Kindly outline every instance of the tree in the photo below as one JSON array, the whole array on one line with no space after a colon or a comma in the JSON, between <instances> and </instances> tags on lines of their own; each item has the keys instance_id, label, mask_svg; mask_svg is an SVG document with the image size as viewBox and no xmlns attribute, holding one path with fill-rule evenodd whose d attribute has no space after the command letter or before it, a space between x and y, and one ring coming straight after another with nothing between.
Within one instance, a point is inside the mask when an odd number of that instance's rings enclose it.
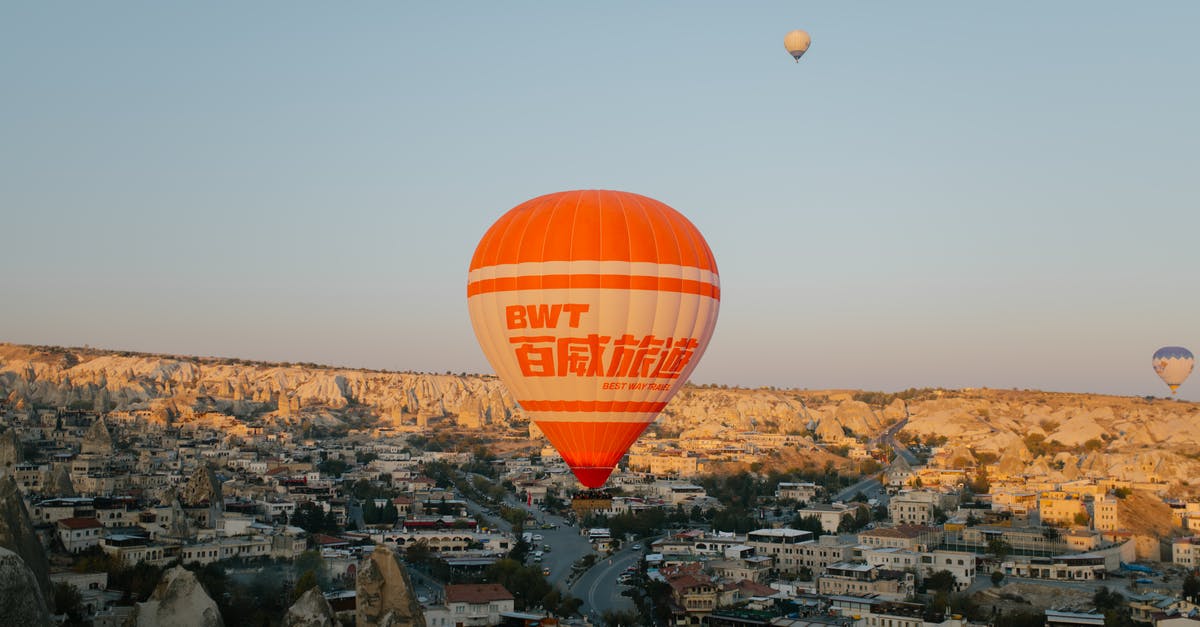
<instances>
[{"instance_id":1,"label":"tree","mask_svg":"<svg viewBox=\"0 0 1200 627\"><path fill-rule=\"evenodd\" d=\"M1111 610L1120 607L1125 601L1124 596L1118 592L1109 590L1107 587L1102 587L1093 594L1093 602L1097 609L1106 610Z\"/></svg>"},{"instance_id":2,"label":"tree","mask_svg":"<svg viewBox=\"0 0 1200 627\"><path fill-rule=\"evenodd\" d=\"M993 620L994 627L1043 627L1045 624L1045 616L1043 611L1019 610L1004 613L996 616Z\"/></svg>"},{"instance_id":3,"label":"tree","mask_svg":"<svg viewBox=\"0 0 1200 627\"><path fill-rule=\"evenodd\" d=\"M318 464L318 470L322 473L335 477L339 477L349 468L349 464L343 460L339 459L327 459Z\"/></svg>"},{"instance_id":4,"label":"tree","mask_svg":"<svg viewBox=\"0 0 1200 627\"><path fill-rule=\"evenodd\" d=\"M999 586L1002 582L1005 577L1004 573L1000 570L996 570L991 573L991 581L994 586Z\"/></svg>"},{"instance_id":5,"label":"tree","mask_svg":"<svg viewBox=\"0 0 1200 627\"><path fill-rule=\"evenodd\" d=\"M408 545L405 550L404 560L411 564L418 565L427 564L433 555L426 542L422 540Z\"/></svg>"},{"instance_id":6,"label":"tree","mask_svg":"<svg viewBox=\"0 0 1200 627\"><path fill-rule=\"evenodd\" d=\"M66 614L72 623L82 623L83 615L82 600L80 592L74 585L64 582L56 582L53 587L53 607L58 614Z\"/></svg>"},{"instance_id":7,"label":"tree","mask_svg":"<svg viewBox=\"0 0 1200 627\"><path fill-rule=\"evenodd\" d=\"M635 612L631 610L617 611L609 609L603 612L601 616L601 622L607 627L630 627L641 624L641 617Z\"/></svg>"},{"instance_id":8,"label":"tree","mask_svg":"<svg viewBox=\"0 0 1200 627\"><path fill-rule=\"evenodd\" d=\"M993 538L987 542L987 551L997 557L997 559L1002 560L1010 554L1012 550L1011 544L999 538Z\"/></svg>"},{"instance_id":9,"label":"tree","mask_svg":"<svg viewBox=\"0 0 1200 627\"><path fill-rule=\"evenodd\" d=\"M969 487L972 493L977 494L987 494L990 490L990 479L986 470L987 469L982 466L981 465L973 480L969 483Z\"/></svg>"},{"instance_id":10,"label":"tree","mask_svg":"<svg viewBox=\"0 0 1200 627\"><path fill-rule=\"evenodd\" d=\"M1182 586L1182 596L1187 600L1194 602L1200 595L1200 578L1197 577L1195 571L1189 571L1185 577Z\"/></svg>"},{"instance_id":11,"label":"tree","mask_svg":"<svg viewBox=\"0 0 1200 627\"><path fill-rule=\"evenodd\" d=\"M1086 512L1082 511L1076 513L1074 517L1074 523L1079 526L1088 526L1090 522L1090 517Z\"/></svg>"},{"instance_id":12,"label":"tree","mask_svg":"<svg viewBox=\"0 0 1200 627\"><path fill-rule=\"evenodd\" d=\"M295 585L291 598L293 603L309 589L317 587L317 576L315 570L308 570L302 574Z\"/></svg>"},{"instance_id":13,"label":"tree","mask_svg":"<svg viewBox=\"0 0 1200 627\"><path fill-rule=\"evenodd\" d=\"M926 578L925 583L927 591L938 592L948 594L954 589L956 582L953 573L947 570L941 570L933 573Z\"/></svg>"},{"instance_id":14,"label":"tree","mask_svg":"<svg viewBox=\"0 0 1200 627\"><path fill-rule=\"evenodd\" d=\"M805 516L797 515L791 523L791 527L798 530L804 530L812 532L814 537L818 537L825 533L821 523L821 519L815 515L809 515Z\"/></svg>"}]
</instances>

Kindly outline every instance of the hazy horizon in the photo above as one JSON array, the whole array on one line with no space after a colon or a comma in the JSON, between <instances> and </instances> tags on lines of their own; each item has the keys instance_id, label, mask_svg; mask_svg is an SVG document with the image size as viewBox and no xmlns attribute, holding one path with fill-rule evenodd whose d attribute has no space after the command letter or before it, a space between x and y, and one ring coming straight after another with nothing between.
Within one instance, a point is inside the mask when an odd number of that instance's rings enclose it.
<instances>
[{"instance_id":1,"label":"hazy horizon","mask_svg":"<svg viewBox=\"0 0 1200 627\"><path fill-rule=\"evenodd\" d=\"M714 337L692 381L750 387L897 390L913 387L1032 389L1159 397L1170 394L1149 366L1152 352L1165 344L1200 350L1200 292L1188 288L1199 265L1200 121L1200 62L1192 47L1200 5L1181 1L1134 7L1116 2L1009 3L989 7L943 2L904 6L687 3L652 5L373 5L365 9L315 4L115 5L10 5L0 10L0 69L9 80L0 181L6 240L0 248L0 341L432 372L490 372L468 322L465 288L469 257L487 227L507 209L537 195L572 188L614 188L646 194L680 210L705 234L719 264L723 301ZM813 45L798 65L783 50L782 37L794 27L810 31ZM1179 399L1200 400L1199 373L1180 387Z\"/></svg>"}]
</instances>

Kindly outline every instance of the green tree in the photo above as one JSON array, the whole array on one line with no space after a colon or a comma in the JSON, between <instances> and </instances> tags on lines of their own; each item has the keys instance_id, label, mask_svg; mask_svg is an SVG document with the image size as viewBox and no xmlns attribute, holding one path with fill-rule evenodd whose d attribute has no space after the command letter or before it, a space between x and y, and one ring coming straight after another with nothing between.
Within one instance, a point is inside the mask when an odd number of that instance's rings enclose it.
<instances>
[{"instance_id":1,"label":"green tree","mask_svg":"<svg viewBox=\"0 0 1200 627\"><path fill-rule=\"evenodd\" d=\"M1194 602L1200 597L1200 578L1197 577L1195 571L1188 571L1183 581L1182 588L1182 596L1187 600Z\"/></svg>"},{"instance_id":2,"label":"green tree","mask_svg":"<svg viewBox=\"0 0 1200 627\"><path fill-rule=\"evenodd\" d=\"M1109 590L1107 587L1102 587L1093 594L1093 602L1097 609L1104 610L1112 610L1120 607L1124 604L1125 600L1124 596L1118 592Z\"/></svg>"},{"instance_id":3,"label":"green tree","mask_svg":"<svg viewBox=\"0 0 1200 627\"><path fill-rule=\"evenodd\" d=\"M303 573L297 581L293 590L291 597L293 603L308 590L318 586L316 570L308 570Z\"/></svg>"},{"instance_id":4,"label":"green tree","mask_svg":"<svg viewBox=\"0 0 1200 627\"><path fill-rule=\"evenodd\" d=\"M925 580L925 586L928 591L936 592L940 592L948 595L954 588L956 583L954 575L949 570L940 570L929 575Z\"/></svg>"},{"instance_id":5,"label":"green tree","mask_svg":"<svg viewBox=\"0 0 1200 627\"><path fill-rule=\"evenodd\" d=\"M369 525L380 523L380 510L377 506L373 498L368 498L363 502L362 509L362 516L365 523Z\"/></svg>"},{"instance_id":6,"label":"green tree","mask_svg":"<svg viewBox=\"0 0 1200 627\"><path fill-rule=\"evenodd\" d=\"M980 466L973 479L968 486L973 494L987 494L990 490L990 479L985 467Z\"/></svg>"},{"instance_id":7,"label":"green tree","mask_svg":"<svg viewBox=\"0 0 1200 627\"><path fill-rule=\"evenodd\" d=\"M815 537L819 537L825 533L821 523L821 519L815 515L806 515L798 514L791 523L791 527L798 530L803 530L810 531Z\"/></svg>"},{"instance_id":8,"label":"green tree","mask_svg":"<svg viewBox=\"0 0 1200 627\"><path fill-rule=\"evenodd\" d=\"M995 555L997 559L1002 560L1010 554L1012 550L1011 544L999 538L993 538L987 542L987 549L988 553Z\"/></svg>"},{"instance_id":9,"label":"green tree","mask_svg":"<svg viewBox=\"0 0 1200 627\"><path fill-rule=\"evenodd\" d=\"M1040 611L1026 610L1019 610L1017 611L1012 611L997 615L992 621L993 627L1044 627L1045 623L1045 617L1044 612Z\"/></svg>"},{"instance_id":10,"label":"green tree","mask_svg":"<svg viewBox=\"0 0 1200 627\"><path fill-rule=\"evenodd\" d=\"M548 595L552 589L542 574L540 569L526 566L511 559L501 559L487 568L486 573L488 580L501 584L513 594L515 608L520 611L530 608L536 605Z\"/></svg>"},{"instance_id":11,"label":"green tree","mask_svg":"<svg viewBox=\"0 0 1200 627\"><path fill-rule=\"evenodd\" d=\"M349 468L349 464L345 461L340 459L326 459L318 464L318 470L322 473L334 477L339 477Z\"/></svg>"},{"instance_id":12,"label":"green tree","mask_svg":"<svg viewBox=\"0 0 1200 627\"><path fill-rule=\"evenodd\" d=\"M996 570L991 573L991 581L994 586L999 586L1003 581L1005 577L1004 573L1000 570Z\"/></svg>"},{"instance_id":13,"label":"green tree","mask_svg":"<svg viewBox=\"0 0 1200 627\"><path fill-rule=\"evenodd\" d=\"M57 614L66 614L71 623L81 623L83 619L83 611L81 594L74 585L64 582L56 582L53 587L53 608Z\"/></svg>"},{"instance_id":14,"label":"green tree","mask_svg":"<svg viewBox=\"0 0 1200 627\"><path fill-rule=\"evenodd\" d=\"M609 609L603 612L600 619L602 624L608 627L629 627L642 624L641 617L638 613L631 610L618 611Z\"/></svg>"}]
</instances>

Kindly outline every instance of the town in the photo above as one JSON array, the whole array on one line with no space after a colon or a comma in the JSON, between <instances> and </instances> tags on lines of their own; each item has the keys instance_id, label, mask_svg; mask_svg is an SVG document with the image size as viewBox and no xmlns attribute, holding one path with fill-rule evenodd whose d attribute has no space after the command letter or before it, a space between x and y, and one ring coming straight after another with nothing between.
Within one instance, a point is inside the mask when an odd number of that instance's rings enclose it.
<instances>
[{"instance_id":1,"label":"town","mask_svg":"<svg viewBox=\"0 0 1200 627\"><path fill-rule=\"evenodd\" d=\"M477 430L448 420L331 427L239 418L217 409L253 396L234 391L225 406L216 390L201 392L198 411L163 418L157 409L120 408L104 393L92 405L47 406L9 376L0 440L0 545L22 559L36 583L28 598L42 597L61 624L113 626L175 607L206 608L229 624L296 624L319 615L334 624L425 624L435 627L502 625L836 625L852 627L999 625L1177 625L1198 615L1200 541L1187 531L1200 528L1200 501L1183 494L1150 456L1116 476L1065 461L1077 454L1057 440L1029 437L1029 444L1062 449L1030 459L953 443L946 436L914 435L904 398L848 395L835 406L874 417L872 427L805 430L801 433L723 429L701 438L657 431L638 441L603 493L581 492L570 470L529 424ZM274 411L305 413L285 400Z\"/></svg>"}]
</instances>

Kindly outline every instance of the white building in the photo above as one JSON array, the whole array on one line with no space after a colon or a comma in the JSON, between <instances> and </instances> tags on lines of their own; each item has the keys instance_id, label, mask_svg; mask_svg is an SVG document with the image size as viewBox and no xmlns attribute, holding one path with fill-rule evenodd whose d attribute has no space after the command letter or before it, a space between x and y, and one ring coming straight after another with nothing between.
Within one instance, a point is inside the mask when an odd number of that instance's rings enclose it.
<instances>
[{"instance_id":1,"label":"white building","mask_svg":"<svg viewBox=\"0 0 1200 627\"><path fill-rule=\"evenodd\" d=\"M68 553L78 553L99 545L105 528L96 518L66 518L56 521L57 536Z\"/></svg>"},{"instance_id":2,"label":"white building","mask_svg":"<svg viewBox=\"0 0 1200 627\"><path fill-rule=\"evenodd\" d=\"M803 545L812 541L813 534L807 531L785 528L778 529L764 529L748 532L745 545L752 547L757 555L773 557L775 564L775 568L781 572L796 572L803 564Z\"/></svg>"}]
</instances>

